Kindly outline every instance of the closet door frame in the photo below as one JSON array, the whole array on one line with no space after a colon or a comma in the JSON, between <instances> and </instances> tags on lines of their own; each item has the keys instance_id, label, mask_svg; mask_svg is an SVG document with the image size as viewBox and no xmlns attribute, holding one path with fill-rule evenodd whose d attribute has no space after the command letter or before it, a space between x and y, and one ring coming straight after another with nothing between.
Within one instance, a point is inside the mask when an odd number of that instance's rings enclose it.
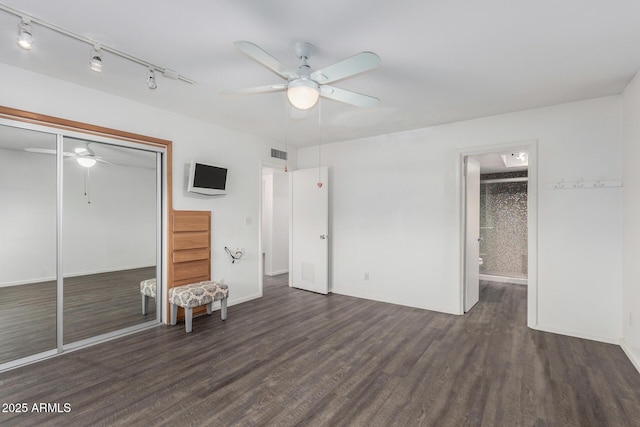
<instances>
[{"instance_id":1,"label":"closet door frame","mask_svg":"<svg viewBox=\"0 0 640 427\"><path fill-rule=\"evenodd\" d=\"M148 327L166 323L167 313L162 309L167 287L169 243L168 232L169 216L172 209L172 141L127 132L11 108L0 106L0 124L13 127L49 133L56 136L56 248L57 252L56 265L56 303L57 307L56 320L57 348L0 364L0 372L72 350L94 344ZM98 142L109 143L124 147L143 149L156 153L157 188L156 233L156 277L161 278L156 300L156 319L151 321L76 342L64 344L63 323L63 290L62 243L63 187L62 183L63 141L64 137L73 137L87 139Z\"/></svg>"}]
</instances>

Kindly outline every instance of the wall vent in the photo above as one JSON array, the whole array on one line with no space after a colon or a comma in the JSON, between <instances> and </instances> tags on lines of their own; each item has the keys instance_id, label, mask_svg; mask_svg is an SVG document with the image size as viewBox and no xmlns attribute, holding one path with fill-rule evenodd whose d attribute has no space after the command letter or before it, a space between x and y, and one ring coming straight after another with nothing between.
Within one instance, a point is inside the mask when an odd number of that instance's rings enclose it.
<instances>
[{"instance_id":1,"label":"wall vent","mask_svg":"<svg viewBox=\"0 0 640 427\"><path fill-rule=\"evenodd\" d=\"M287 160L287 152L271 148L271 157L274 158L285 160Z\"/></svg>"}]
</instances>

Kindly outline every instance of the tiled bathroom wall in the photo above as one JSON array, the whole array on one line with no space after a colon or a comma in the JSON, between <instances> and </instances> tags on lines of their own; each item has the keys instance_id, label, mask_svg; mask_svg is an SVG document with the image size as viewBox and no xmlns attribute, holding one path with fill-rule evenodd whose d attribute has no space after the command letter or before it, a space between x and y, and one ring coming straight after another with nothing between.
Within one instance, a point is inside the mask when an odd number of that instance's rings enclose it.
<instances>
[{"instance_id":1,"label":"tiled bathroom wall","mask_svg":"<svg viewBox=\"0 0 640 427\"><path fill-rule=\"evenodd\" d=\"M482 183L482 180L508 178L516 176L526 176L526 172L518 173L482 175L480 189L480 255L482 262L479 273L490 275L518 278L527 278L527 236L527 182Z\"/></svg>"}]
</instances>

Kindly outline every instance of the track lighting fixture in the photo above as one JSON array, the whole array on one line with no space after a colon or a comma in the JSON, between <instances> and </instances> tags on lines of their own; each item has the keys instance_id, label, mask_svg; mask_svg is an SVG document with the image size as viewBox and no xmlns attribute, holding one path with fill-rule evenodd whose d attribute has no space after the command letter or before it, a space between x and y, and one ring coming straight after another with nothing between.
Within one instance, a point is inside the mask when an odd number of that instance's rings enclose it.
<instances>
[{"instance_id":1,"label":"track lighting fixture","mask_svg":"<svg viewBox=\"0 0 640 427\"><path fill-rule=\"evenodd\" d=\"M36 24L46 28L57 33L87 44L93 47L90 58L90 66L92 71L101 72L102 68L102 64L103 52L108 52L113 55L140 65L148 69L147 82L149 88L153 89L157 88L157 83L155 77L155 71L162 73L163 77L174 80L180 80L186 83L194 84L194 81L170 69L156 65L139 58L116 49L105 45L99 45L97 41L91 39L36 17L28 15L23 12L4 5L0 3L0 10L15 16L21 19L17 41L19 47L26 50L30 50L33 44L32 29L32 25Z\"/></svg>"},{"instance_id":2,"label":"track lighting fixture","mask_svg":"<svg viewBox=\"0 0 640 427\"><path fill-rule=\"evenodd\" d=\"M31 25L29 20L24 17L19 25L19 33L17 41L18 46L26 50L31 50L33 42Z\"/></svg>"},{"instance_id":3,"label":"track lighting fixture","mask_svg":"<svg viewBox=\"0 0 640 427\"><path fill-rule=\"evenodd\" d=\"M102 70L102 52L99 46L93 46L95 47L91 50L90 65L90 69L93 71L100 73Z\"/></svg>"},{"instance_id":4,"label":"track lighting fixture","mask_svg":"<svg viewBox=\"0 0 640 427\"><path fill-rule=\"evenodd\" d=\"M149 89L153 89L152 90L157 88L157 84L154 70L150 68L148 71L147 78L147 82Z\"/></svg>"}]
</instances>

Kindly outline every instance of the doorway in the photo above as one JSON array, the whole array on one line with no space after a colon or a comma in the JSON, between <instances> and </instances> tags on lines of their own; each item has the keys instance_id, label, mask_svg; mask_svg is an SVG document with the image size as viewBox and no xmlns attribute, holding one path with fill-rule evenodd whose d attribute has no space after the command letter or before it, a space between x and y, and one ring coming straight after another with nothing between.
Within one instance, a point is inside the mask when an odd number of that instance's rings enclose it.
<instances>
[{"instance_id":1,"label":"doorway","mask_svg":"<svg viewBox=\"0 0 640 427\"><path fill-rule=\"evenodd\" d=\"M481 280L527 286L527 321L529 328L537 325L537 278L536 274L537 220L537 184L536 163L537 143L532 141L527 143L512 144L470 151L460 152L460 159L463 178L460 185L461 195L462 274L461 313L469 311L477 301ZM478 167L475 171L467 165L476 163Z\"/></svg>"},{"instance_id":2,"label":"doorway","mask_svg":"<svg viewBox=\"0 0 640 427\"><path fill-rule=\"evenodd\" d=\"M328 189L329 179L327 167L322 167L297 170L293 172L284 172L282 167L261 164L261 176L259 244L261 252L259 259L259 275L261 295L264 294L265 284L286 283L290 287L323 294L330 293L329 272L329 232Z\"/></svg>"},{"instance_id":3,"label":"doorway","mask_svg":"<svg viewBox=\"0 0 640 427\"><path fill-rule=\"evenodd\" d=\"M261 288L263 292L265 286L288 284L289 258L289 178L283 167L274 165L263 165L261 172L261 203L260 234L261 264L260 273L262 284Z\"/></svg>"}]
</instances>

